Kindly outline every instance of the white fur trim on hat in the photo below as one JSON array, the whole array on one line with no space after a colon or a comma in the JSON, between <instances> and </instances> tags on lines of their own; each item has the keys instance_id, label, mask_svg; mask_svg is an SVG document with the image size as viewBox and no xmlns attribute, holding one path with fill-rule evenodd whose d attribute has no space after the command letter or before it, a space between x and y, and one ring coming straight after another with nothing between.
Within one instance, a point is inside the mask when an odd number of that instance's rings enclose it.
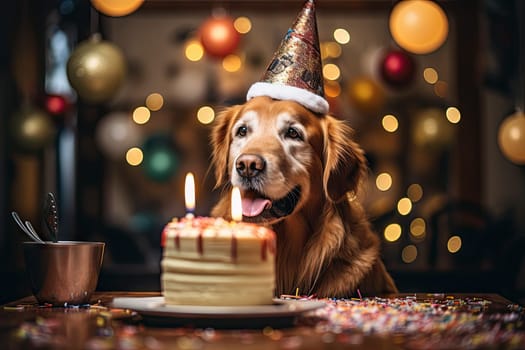
<instances>
[{"instance_id":1,"label":"white fur trim on hat","mask_svg":"<svg viewBox=\"0 0 525 350\"><path fill-rule=\"evenodd\" d=\"M292 100L317 113L327 114L329 110L329 104L324 98L310 91L292 86L284 85L275 83L261 82L255 82L248 91L246 99L249 100L258 96L267 96L279 100Z\"/></svg>"}]
</instances>

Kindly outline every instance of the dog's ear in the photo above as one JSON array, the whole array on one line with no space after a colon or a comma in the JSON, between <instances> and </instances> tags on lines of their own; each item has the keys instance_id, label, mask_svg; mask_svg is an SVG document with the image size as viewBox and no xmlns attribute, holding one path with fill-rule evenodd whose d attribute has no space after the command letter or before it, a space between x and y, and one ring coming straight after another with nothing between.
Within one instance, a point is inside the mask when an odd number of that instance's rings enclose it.
<instances>
[{"instance_id":1,"label":"dog's ear","mask_svg":"<svg viewBox=\"0 0 525 350\"><path fill-rule=\"evenodd\" d=\"M359 146L352 138L353 132L352 128L342 121L327 115L324 119L323 129L324 135L324 155L323 184L325 193L328 199L334 202L339 202L345 198L347 193L351 191L357 194L361 181L364 179L367 169L366 161L363 150Z\"/></svg>"},{"instance_id":2,"label":"dog's ear","mask_svg":"<svg viewBox=\"0 0 525 350\"><path fill-rule=\"evenodd\" d=\"M240 111L241 106L233 106L227 108L219 113L217 115L215 119L211 134L212 157L211 164L214 168L216 180L215 188L219 187L227 181L228 177L228 165L229 149L231 141L231 129L235 121L237 113Z\"/></svg>"}]
</instances>

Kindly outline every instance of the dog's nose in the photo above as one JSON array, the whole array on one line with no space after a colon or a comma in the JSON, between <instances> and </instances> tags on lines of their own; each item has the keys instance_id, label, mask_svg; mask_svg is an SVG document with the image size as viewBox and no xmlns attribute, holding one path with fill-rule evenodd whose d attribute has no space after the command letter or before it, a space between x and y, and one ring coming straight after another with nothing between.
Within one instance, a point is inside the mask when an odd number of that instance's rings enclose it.
<instances>
[{"instance_id":1,"label":"dog's nose","mask_svg":"<svg viewBox=\"0 0 525 350\"><path fill-rule=\"evenodd\" d=\"M246 178L251 178L256 176L265 169L265 161L261 156L253 154L243 154L238 157L236 163L236 169L239 175Z\"/></svg>"}]
</instances>

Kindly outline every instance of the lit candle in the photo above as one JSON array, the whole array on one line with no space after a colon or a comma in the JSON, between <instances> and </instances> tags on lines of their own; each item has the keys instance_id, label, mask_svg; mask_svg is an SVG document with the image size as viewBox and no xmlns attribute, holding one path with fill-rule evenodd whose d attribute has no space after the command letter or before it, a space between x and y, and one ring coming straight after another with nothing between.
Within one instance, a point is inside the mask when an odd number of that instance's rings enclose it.
<instances>
[{"instance_id":1,"label":"lit candle","mask_svg":"<svg viewBox=\"0 0 525 350\"><path fill-rule=\"evenodd\" d=\"M231 212L232 220L236 222L238 222L242 221L242 202L241 198L240 189L237 187L233 187L231 198Z\"/></svg>"},{"instance_id":2,"label":"lit candle","mask_svg":"<svg viewBox=\"0 0 525 350\"><path fill-rule=\"evenodd\" d=\"M193 218L194 216L195 204L195 186L194 175L190 172L186 175L185 184L185 196L186 214L186 218Z\"/></svg>"}]
</instances>

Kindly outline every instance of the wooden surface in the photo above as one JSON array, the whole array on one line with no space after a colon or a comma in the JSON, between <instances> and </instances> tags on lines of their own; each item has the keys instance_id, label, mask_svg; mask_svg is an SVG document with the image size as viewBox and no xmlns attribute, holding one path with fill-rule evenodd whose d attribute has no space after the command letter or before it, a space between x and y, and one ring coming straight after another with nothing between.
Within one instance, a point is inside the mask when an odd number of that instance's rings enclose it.
<instances>
[{"instance_id":1,"label":"wooden surface","mask_svg":"<svg viewBox=\"0 0 525 350\"><path fill-rule=\"evenodd\" d=\"M110 304L114 297L143 297L158 296L158 293L146 292L99 292L92 296L92 304L83 308L56 308L37 306L34 297L27 297L4 305L0 310L0 348L5 349L169 349L225 349L232 350L249 348L270 350L275 349L402 349L407 348L402 337L395 334L387 335L363 335L358 332L325 331L316 327L314 323L298 325L289 328L275 329L267 327L263 329L232 329L226 330L185 327L154 327L146 325L140 315L129 310L113 309ZM491 301L487 312L509 312L509 305L519 306L496 294L476 294L462 295L454 294L454 298L473 297ZM426 296L410 294L415 300ZM407 297L406 293L390 297ZM519 349L521 345L509 348Z\"/></svg>"}]
</instances>

